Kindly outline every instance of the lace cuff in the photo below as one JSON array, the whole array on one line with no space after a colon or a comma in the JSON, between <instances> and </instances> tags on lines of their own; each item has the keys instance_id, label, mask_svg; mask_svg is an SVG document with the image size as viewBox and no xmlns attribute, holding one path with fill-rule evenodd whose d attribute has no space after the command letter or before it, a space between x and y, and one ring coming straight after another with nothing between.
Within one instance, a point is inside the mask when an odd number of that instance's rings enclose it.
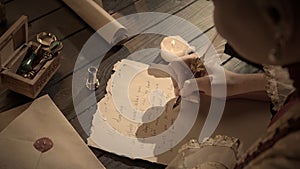
<instances>
[{"instance_id":1,"label":"lace cuff","mask_svg":"<svg viewBox=\"0 0 300 169\"><path fill-rule=\"evenodd\" d=\"M220 135L208 139L202 143L200 143L196 140L192 140L186 144L182 146L177 155L169 165L166 169L193 169L197 168L201 169L203 168L208 169L226 169L233 168L236 162L239 155L240 148L240 141L236 138Z\"/></svg>"},{"instance_id":2,"label":"lace cuff","mask_svg":"<svg viewBox=\"0 0 300 169\"><path fill-rule=\"evenodd\" d=\"M273 105L273 110L276 111L280 110L280 109L284 104L289 95L295 91L295 89L293 86L293 81L290 79L289 74L287 69L279 66L264 65L265 76L267 80L266 91Z\"/></svg>"}]
</instances>

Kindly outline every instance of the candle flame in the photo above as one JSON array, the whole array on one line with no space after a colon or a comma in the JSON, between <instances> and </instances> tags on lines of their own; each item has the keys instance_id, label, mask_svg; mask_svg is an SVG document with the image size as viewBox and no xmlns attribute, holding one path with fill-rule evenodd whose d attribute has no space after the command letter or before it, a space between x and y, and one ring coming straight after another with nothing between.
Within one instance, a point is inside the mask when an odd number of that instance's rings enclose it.
<instances>
[{"instance_id":1,"label":"candle flame","mask_svg":"<svg viewBox=\"0 0 300 169\"><path fill-rule=\"evenodd\" d=\"M172 40L171 43L172 49L174 47L176 43L175 40Z\"/></svg>"}]
</instances>

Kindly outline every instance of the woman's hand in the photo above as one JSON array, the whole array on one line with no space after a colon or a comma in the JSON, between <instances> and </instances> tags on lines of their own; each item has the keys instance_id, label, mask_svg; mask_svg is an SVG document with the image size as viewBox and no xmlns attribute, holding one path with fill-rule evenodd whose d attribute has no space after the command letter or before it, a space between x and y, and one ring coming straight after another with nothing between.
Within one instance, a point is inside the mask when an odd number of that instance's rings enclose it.
<instances>
[{"instance_id":1,"label":"woman's hand","mask_svg":"<svg viewBox=\"0 0 300 169\"><path fill-rule=\"evenodd\" d=\"M174 61L169 63L168 68L169 66L169 74L171 75L172 83L173 81L175 95L178 96L180 95L180 90L182 89L185 82L185 81L190 79L193 78L193 74L190 68L191 67L191 63L195 60L196 57L199 57L195 54L190 54L192 55L188 55L181 57Z\"/></svg>"},{"instance_id":2,"label":"woman's hand","mask_svg":"<svg viewBox=\"0 0 300 169\"><path fill-rule=\"evenodd\" d=\"M264 76L262 73L250 74L240 74L229 71L220 66L217 61L213 59L206 61L205 66L209 74L202 77L194 78L192 73L189 68L191 64L194 60L197 55L193 54L193 55L184 56L179 60L174 61L169 64L169 67L171 74L175 92L177 96L187 97L198 91L207 95L219 98L231 96L241 95L242 94L260 91L264 91L266 81Z\"/></svg>"}]
</instances>

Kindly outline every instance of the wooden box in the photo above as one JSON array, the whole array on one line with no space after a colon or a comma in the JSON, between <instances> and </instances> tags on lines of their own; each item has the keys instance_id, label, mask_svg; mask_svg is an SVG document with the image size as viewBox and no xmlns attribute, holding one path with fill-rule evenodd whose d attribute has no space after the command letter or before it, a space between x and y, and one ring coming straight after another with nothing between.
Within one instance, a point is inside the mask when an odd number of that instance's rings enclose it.
<instances>
[{"instance_id":1,"label":"wooden box","mask_svg":"<svg viewBox=\"0 0 300 169\"><path fill-rule=\"evenodd\" d=\"M30 46L28 42L28 27L27 16L22 16L0 37L0 61L1 67L0 71L1 81L2 86L18 93L22 94L31 98L35 98L40 92L58 69L60 65L60 60L61 54L59 54L52 59L45 63L45 64L36 74L33 79L26 78L16 73L23 60Z\"/></svg>"}]
</instances>

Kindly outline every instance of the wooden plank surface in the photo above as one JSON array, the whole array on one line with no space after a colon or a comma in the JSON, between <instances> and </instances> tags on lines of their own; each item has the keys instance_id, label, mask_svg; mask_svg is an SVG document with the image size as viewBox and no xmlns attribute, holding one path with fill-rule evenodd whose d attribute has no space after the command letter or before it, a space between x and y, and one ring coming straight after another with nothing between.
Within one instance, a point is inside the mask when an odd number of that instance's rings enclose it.
<instances>
[{"instance_id":1,"label":"wooden plank surface","mask_svg":"<svg viewBox=\"0 0 300 169\"><path fill-rule=\"evenodd\" d=\"M156 37L146 36L141 36L143 37L138 37L125 44L125 48L114 55L105 60L101 66L102 71L103 70L99 76L99 77L108 79L110 76L111 71L110 71L113 65L116 61L121 59L122 57L126 56L126 52L128 53L127 49L133 52L137 50L142 49L147 46L148 47L152 45L154 47L155 45L159 45L160 39ZM105 166L109 168L122 167L122 168L127 166L122 165L122 163L128 163L129 159L125 158L122 158L117 161L122 161L121 165L117 165L118 163L111 162L111 160L109 160L103 156L101 156L100 159L104 164ZM75 126L79 125L78 120L77 117L76 118L71 120L71 123ZM105 83L100 86L100 89L97 90L100 91L102 95L104 94L105 84ZM87 110L87 112L81 114L84 116L86 116L90 110ZM82 135L86 135L80 132ZM161 169L164 166L160 166ZM84 117L78 117L81 118L86 118ZM144 169L145 165L145 163L143 167ZM84 125L85 124L80 124L80 125ZM152 167L149 168L153 168L153 165ZM77 127L80 128L82 127Z\"/></svg>"},{"instance_id":2,"label":"wooden plank surface","mask_svg":"<svg viewBox=\"0 0 300 169\"><path fill-rule=\"evenodd\" d=\"M132 50L133 52L133 47L137 47L141 48L145 47L145 45L154 44L158 44L158 46L161 39L160 39L155 38L151 39L157 42L154 42L148 39L143 37L144 38L139 38L135 40L131 41L131 42L126 44L126 47ZM111 61L113 60L109 60L106 62L110 64L110 66L107 66L111 68L112 66L117 60ZM51 87L51 89L45 91L49 92L47 93L53 93L48 91L56 91L56 89L55 85ZM157 5L159 10L161 10L162 7L163 9L163 5L158 3ZM67 77L63 80L66 81L70 81L71 78L67 78ZM178 6L179 10L180 9L184 8L182 6ZM74 113L70 117L75 116L74 112L69 113L71 114ZM68 111L64 111L66 115L69 117L68 113L66 113ZM183 10L185 10L190 11L189 7ZM99 76L101 77L105 77L103 74ZM61 72L67 72L69 71L65 70ZM135 44L132 46L130 46L130 44ZM107 72L105 72L103 73L107 75ZM56 85L60 87L61 89L61 85ZM193 15L197 12L190 14ZM147 42L146 44L144 40L148 41ZM115 55L114 57L110 57L112 58L116 58ZM166 4L164 5L168 6L170 5ZM151 7L152 11L154 7ZM124 51L122 51L122 54L124 54ZM66 89L62 91L69 90L67 89ZM67 105L72 105L70 104L64 104ZM64 66L63 68L65 69L66 67ZM60 71L58 73L60 76ZM141 3L141 1L137 2L140 3ZM103 69L106 70L110 70L108 69ZM191 2L187 2L185 3L189 3ZM189 17L191 16L187 16L185 17ZM71 84L70 82L67 84ZM173 10L175 9L173 8L172 8ZM70 60L67 61L70 62ZM105 65L105 64L106 63L102 64ZM71 62L72 64L72 59ZM55 78L58 76L54 77ZM104 90L99 90L102 91ZM177 3L176 5L178 5ZM141 45L142 43L143 45ZM58 79L60 79L59 77ZM56 93L55 95L57 95ZM70 69L69 70L70 72ZM51 85L51 82L50 83Z\"/></svg>"},{"instance_id":3,"label":"wooden plank surface","mask_svg":"<svg viewBox=\"0 0 300 169\"><path fill-rule=\"evenodd\" d=\"M49 87L53 89L50 89L46 89L47 93L54 93L53 96L54 97L58 96L58 93L52 92L52 90L55 91L55 88L57 88L56 85ZM70 82L72 78L71 77L67 77L61 82L59 83L65 83L70 85L72 83ZM64 111L65 115L67 115L69 117L69 115L67 114L73 114L70 117L72 117L73 115L73 117L77 114L74 114L74 112L67 113L67 111ZM106 62L108 63L112 66L116 61L114 62L110 60ZM121 52L119 55L123 55L125 54ZM70 89L62 89L63 91L68 90ZM133 44L137 41L135 41L130 44ZM140 46L137 44L133 45L136 46ZM115 57L110 57L113 58L119 58L117 57L113 56ZM178 6L178 8L183 8L180 6ZM65 81L70 81L68 82L63 82ZM67 84L66 86L67 88L71 88L69 87L67 87ZM102 78L104 77L102 76L101 76ZM161 7L163 6L158 6ZM59 85L61 84L56 84ZM68 93L70 92L65 92ZM138 2L140 2L139 0ZM166 3L165 5L167 5ZM145 45L144 43L143 45ZM130 48L129 46L128 48ZM104 70L106 70L105 68ZM102 91L101 89L100 91Z\"/></svg>"},{"instance_id":4,"label":"wooden plank surface","mask_svg":"<svg viewBox=\"0 0 300 169\"><path fill-rule=\"evenodd\" d=\"M122 9L127 8L133 6L131 7L135 7L134 4L137 3L135 2L140 0L108 0L110 1L104 0L93 0L98 4L105 10L110 14L112 14L122 11Z\"/></svg>"},{"instance_id":5,"label":"wooden plank surface","mask_svg":"<svg viewBox=\"0 0 300 169\"><path fill-rule=\"evenodd\" d=\"M83 28L86 28L86 24L81 20L78 17L74 16L73 12L66 8L61 8L56 11L46 16L45 16L38 20L36 20L30 24L29 30L29 39L35 39L36 34L40 33L41 31L50 32L54 34L60 39L64 39L75 32Z\"/></svg>"},{"instance_id":6,"label":"wooden plank surface","mask_svg":"<svg viewBox=\"0 0 300 169\"><path fill-rule=\"evenodd\" d=\"M113 65L119 60L126 57L125 51L123 50L124 51L119 51L117 52L112 56L106 60L103 61L100 67L102 67L101 68L99 76L102 80L103 79L104 83L100 85L99 91L101 91L99 98L102 98L105 90L106 82L110 76ZM125 44L125 47L132 53L138 50L146 48L154 47L159 48L160 40L161 42L161 37L157 38L157 36L147 36L143 35L142 37L138 37L133 39ZM190 12L190 6L188 6L181 10L180 12L184 13L185 10ZM190 15L186 15L187 18L197 13L197 10L193 13L188 14ZM82 108L82 110L88 109L87 108L91 105L86 105L86 108ZM190 30L186 30L186 34L190 34ZM207 1L201 1L206 5ZM211 17L211 13L207 13L207 15ZM197 23L201 25L202 25L202 22ZM211 26L207 26L207 28L205 29L207 29ZM197 36L201 34L199 34L194 35ZM87 67L83 68L87 70ZM201 20L201 16L199 19ZM156 26L156 23L155 25L152 26ZM209 24L212 25L212 24L213 23ZM127 55L129 54L128 52Z\"/></svg>"},{"instance_id":7,"label":"wooden plank surface","mask_svg":"<svg viewBox=\"0 0 300 169\"><path fill-rule=\"evenodd\" d=\"M78 116L74 110L72 95L72 76L74 65L80 51L87 40L93 35L94 31L89 27L76 15L66 6L60 0L49 0L45 1L35 0L13 0L6 3L7 11L7 17L10 24L22 14L28 15L30 24L29 31L32 40L37 32L44 31L48 31L57 35L63 41L64 47L63 51L62 66L47 85L40 95L49 94L54 101L84 140L88 137L87 136L78 120ZM126 15L141 12L162 12L171 14L185 19L195 25L206 34L200 34L187 30L183 33L187 36L190 43L196 43L204 35L211 41L216 31L213 27L212 16L212 2L208 2L204 0L167 0L163 1L159 0L102 0L103 7L116 18ZM102 62L101 69L98 74L102 79L100 88L97 92L97 98L99 99L104 96L106 82L110 77L112 66L119 60L136 51L149 47L154 47L159 48L159 46L162 36L147 35L142 35L134 38L124 44L124 47ZM164 168L164 166L143 161L135 160L117 156L100 150L92 149L95 154L99 159L108 168ZM0 89L0 112L22 104L32 100L13 92L2 89ZM226 68L245 73L252 71L254 70L248 67L237 60L233 59L225 65ZM88 114L91 110L85 110L80 112L80 117ZM89 61L83 59L83 68ZM220 60L225 61L230 57L225 56ZM78 103L86 98L77 98ZM85 96L89 97L90 93L86 91ZM90 119L87 116L87 125ZM154 27L156 23L150 26Z\"/></svg>"},{"instance_id":8,"label":"wooden plank surface","mask_svg":"<svg viewBox=\"0 0 300 169\"><path fill-rule=\"evenodd\" d=\"M127 49L131 52L142 49L146 47L158 47L161 40L161 37L146 36L144 35L145 36L140 36L133 39L129 42L125 44L125 45L126 49L124 49L118 52L117 52L112 56L108 58L103 63L102 61L101 69L104 71L100 71L100 73L99 77L106 79L110 77L111 69L113 65L116 61L121 59L122 57L126 57L126 50ZM102 156L100 158L106 167L112 168L117 167L115 163L111 162L107 162L107 159ZM86 117L90 110L86 110L88 111L82 113L79 117L79 118L89 120L93 117ZM99 95L100 99L104 93L103 91L105 90L105 85L106 83L102 84L101 84L99 89L97 90L100 91ZM71 121L71 122L74 126L81 125L86 125L84 124L79 124L77 117L76 118ZM214 31L209 35L211 39L214 34ZM126 161L129 159L123 158L122 157L122 161ZM187 8L182 11L187 10L189 10L188 6ZM87 125L91 125L87 122L86 123ZM189 15L193 15L196 13L193 13ZM88 128L91 126L85 126ZM120 166L117 165L119 168ZM121 160L120 158L119 161ZM159 166L162 167L164 166Z\"/></svg>"},{"instance_id":9,"label":"wooden plank surface","mask_svg":"<svg viewBox=\"0 0 300 169\"><path fill-rule=\"evenodd\" d=\"M10 2L5 4L6 12L7 19L9 23L16 21L19 17L21 15L27 15L29 19L29 23L40 18L62 7L63 3L57 0L39 0L41 1L33 0L27 0L25 1L15 0L14 1L10 1Z\"/></svg>"},{"instance_id":10,"label":"wooden plank surface","mask_svg":"<svg viewBox=\"0 0 300 169\"><path fill-rule=\"evenodd\" d=\"M66 114L66 112L72 112L74 117L73 102L72 103L71 89L71 81L72 77L70 75L73 69L72 64L66 64L69 62L74 64L75 59L79 52L86 39L90 36L92 32L86 28L82 27L79 19L77 23L76 21L72 18L77 18L69 14L66 8L61 8L50 14L32 22L30 29L32 36L37 30L42 29L46 29L42 27L48 26L44 23L50 23L46 20L49 20L52 25L48 29L49 32L56 32L63 40L65 46L64 51L64 57L62 63L62 67L57 73L41 94L49 94L61 110ZM71 26L70 31L65 31L69 29L69 28L60 22L55 22L58 13L64 15L65 19L70 19L75 21L75 25ZM110 163L111 168L114 168L115 165L113 161L112 163ZM74 125L76 129L80 129L80 125ZM77 32L75 31L80 31L73 35L72 36L72 32ZM103 154L96 150L95 149L95 153ZM60 30L56 30L57 27L60 27ZM72 119L71 122L75 122L75 119ZM130 163L130 160L127 159L127 163ZM15 94L18 95L11 98L16 98L19 94ZM102 159L103 162L108 160ZM163 5L158 7L163 8ZM83 40L77 40L81 38ZM148 166L147 168L152 168ZM9 102L12 103L12 101Z\"/></svg>"}]
</instances>

